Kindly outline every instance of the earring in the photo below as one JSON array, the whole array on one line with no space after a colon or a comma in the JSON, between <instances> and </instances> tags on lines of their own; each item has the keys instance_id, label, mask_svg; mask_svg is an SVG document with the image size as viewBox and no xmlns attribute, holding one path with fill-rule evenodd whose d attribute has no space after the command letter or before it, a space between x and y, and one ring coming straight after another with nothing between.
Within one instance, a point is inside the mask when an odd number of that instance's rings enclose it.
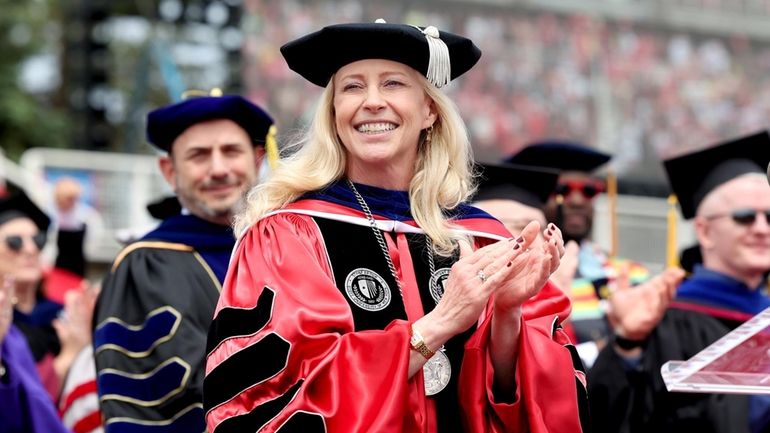
<instances>
[{"instance_id":1,"label":"earring","mask_svg":"<svg viewBox=\"0 0 770 433\"><path fill-rule=\"evenodd\" d=\"M433 129L433 125L432 125L427 128L426 127L425 144L428 145L431 143L432 139Z\"/></svg>"}]
</instances>

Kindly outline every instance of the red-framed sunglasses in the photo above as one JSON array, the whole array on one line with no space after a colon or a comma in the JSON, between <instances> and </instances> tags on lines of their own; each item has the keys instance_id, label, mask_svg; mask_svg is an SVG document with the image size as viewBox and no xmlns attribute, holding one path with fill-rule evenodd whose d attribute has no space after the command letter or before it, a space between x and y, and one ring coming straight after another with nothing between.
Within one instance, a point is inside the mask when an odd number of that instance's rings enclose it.
<instances>
[{"instance_id":1,"label":"red-framed sunglasses","mask_svg":"<svg viewBox=\"0 0 770 433\"><path fill-rule=\"evenodd\" d=\"M585 181L579 180L570 180L566 181L560 181L556 186L554 192L555 195L560 195L564 197L568 196L573 192L579 192L584 198L589 200L593 198L604 191L605 187L603 182L598 180L589 180Z\"/></svg>"}]
</instances>

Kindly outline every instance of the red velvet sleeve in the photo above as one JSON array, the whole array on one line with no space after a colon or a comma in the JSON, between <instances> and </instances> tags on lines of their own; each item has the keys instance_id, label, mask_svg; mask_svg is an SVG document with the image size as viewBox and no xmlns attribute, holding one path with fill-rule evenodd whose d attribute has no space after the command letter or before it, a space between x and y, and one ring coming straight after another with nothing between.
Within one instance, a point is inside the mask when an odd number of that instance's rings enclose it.
<instances>
[{"instance_id":1,"label":"red velvet sleeve","mask_svg":"<svg viewBox=\"0 0 770 433\"><path fill-rule=\"evenodd\" d=\"M409 361L408 323L395 320L386 330L355 332L348 304L335 285L317 227L311 218L294 214L279 214L264 219L249 230L239 244L224 285L209 336L204 395L208 430L217 433L234 431L405 432L425 431L425 398L414 397L421 391L416 380L406 381Z\"/></svg>"}]
</instances>

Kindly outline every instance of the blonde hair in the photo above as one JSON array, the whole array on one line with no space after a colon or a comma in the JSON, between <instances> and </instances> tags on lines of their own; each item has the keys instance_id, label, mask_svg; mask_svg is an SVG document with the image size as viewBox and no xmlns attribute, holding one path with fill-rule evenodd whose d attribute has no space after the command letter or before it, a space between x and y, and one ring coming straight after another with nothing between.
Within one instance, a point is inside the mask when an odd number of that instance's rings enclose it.
<instances>
[{"instance_id":1,"label":"blonde hair","mask_svg":"<svg viewBox=\"0 0 770 433\"><path fill-rule=\"evenodd\" d=\"M437 116L430 133L422 132L414 174L410 183L409 192L412 214L417 223L433 241L436 254L449 255L454 251L457 240L466 237L451 231L451 223L444 214L467 200L474 190L472 162L472 152L466 128L455 105L447 96L421 76L421 85L434 104ZM252 225L270 212L281 208L305 193L321 189L344 176L347 163L347 156L336 132L333 102L334 88L333 77L322 95L309 129L301 138L289 146L290 150L297 148L296 152L282 159L268 178L248 193L246 209L235 217L235 233L240 236Z\"/></svg>"}]
</instances>

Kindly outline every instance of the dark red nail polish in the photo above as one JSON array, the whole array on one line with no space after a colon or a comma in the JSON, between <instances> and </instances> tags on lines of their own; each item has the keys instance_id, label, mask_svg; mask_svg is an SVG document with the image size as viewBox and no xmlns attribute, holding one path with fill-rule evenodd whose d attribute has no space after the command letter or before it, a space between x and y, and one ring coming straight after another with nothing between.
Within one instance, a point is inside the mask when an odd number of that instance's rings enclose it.
<instances>
[{"instance_id":1,"label":"dark red nail polish","mask_svg":"<svg viewBox=\"0 0 770 433\"><path fill-rule=\"evenodd\" d=\"M512 265L512 262L508 262L506 266L509 267L513 266Z\"/></svg>"},{"instance_id":2,"label":"dark red nail polish","mask_svg":"<svg viewBox=\"0 0 770 433\"><path fill-rule=\"evenodd\" d=\"M514 245L513 250L516 250L520 248L522 246L518 243Z\"/></svg>"},{"instance_id":3,"label":"dark red nail polish","mask_svg":"<svg viewBox=\"0 0 770 433\"><path fill-rule=\"evenodd\" d=\"M519 236L516 240L517 243L522 243L524 240L523 236Z\"/></svg>"}]
</instances>

